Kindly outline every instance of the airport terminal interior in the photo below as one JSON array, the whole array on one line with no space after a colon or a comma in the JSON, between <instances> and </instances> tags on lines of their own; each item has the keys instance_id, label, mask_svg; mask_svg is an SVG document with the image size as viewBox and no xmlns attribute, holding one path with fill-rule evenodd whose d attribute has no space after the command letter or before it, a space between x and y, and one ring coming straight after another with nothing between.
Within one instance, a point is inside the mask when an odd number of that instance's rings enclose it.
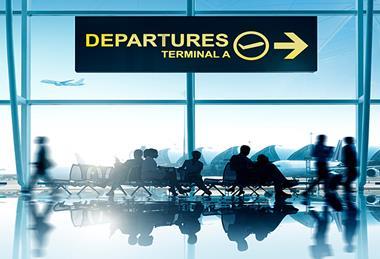
<instances>
[{"instance_id":1,"label":"airport terminal interior","mask_svg":"<svg viewBox=\"0 0 380 259\"><path fill-rule=\"evenodd\" d=\"M380 0L0 0L0 259L49 258L136 258L195 259L218 258L380 258L380 222ZM317 17L317 71L313 72L219 73L206 72L162 73L80 73L75 70L75 19L79 16L196 16ZM266 158L286 177L288 185L283 198L273 184L241 185L228 177L234 171L232 157L238 155L243 144L250 147L247 158L254 161ZM114 187L115 177L126 161L136 156L135 150L141 150L160 167L154 168L174 177L166 184L128 179ZM315 161L316 139L321 135L327 135L329 178L308 193L304 193L320 171L320 163ZM182 179L180 168L195 150L200 152L201 172L206 191ZM343 183L346 177L345 146L356 147L358 177L352 182L353 192L348 192ZM38 173L42 147L47 158L43 172L50 177L38 179L31 185L32 176ZM354 137L355 145L346 145L348 136ZM173 195L173 180L180 194Z\"/></svg>"}]
</instances>

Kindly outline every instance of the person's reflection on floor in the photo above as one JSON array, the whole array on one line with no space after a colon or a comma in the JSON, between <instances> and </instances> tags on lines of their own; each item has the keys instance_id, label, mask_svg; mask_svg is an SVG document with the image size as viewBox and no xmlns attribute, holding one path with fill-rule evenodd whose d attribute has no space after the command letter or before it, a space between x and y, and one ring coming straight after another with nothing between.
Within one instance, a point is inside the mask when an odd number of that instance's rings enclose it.
<instances>
[{"instance_id":1,"label":"person's reflection on floor","mask_svg":"<svg viewBox=\"0 0 380 259\"><path fill-rule=\"evenodd\" d=\"M48 202L44 207L43 211L38 211L37 205L35 201L31 201L29 204L31 220L32 224L30 228L34 233L34 238L36 247L33 251L34 257L44 257L45 253L45 249L49 233L54 227L48 222L48 218L52 210L53 202Z\"/></svg>"},{"instance_id":2,"label":"person's reflection on floor","mask_svg":"<svg viewBox=\"0 0 380 259\"><path fill-rule=\"evenodd\" d=\"M331 248L329 244L327 244L327 233L329 226L329 212L328 207L329 206L325 205L321 214L313 210L310 211L310 215L313 217L316 222L316 231L314 236L315 242L315 244L310 247L312 257L317 259L322 258L329 256L332 256L332 252Z\"/></svg>"},{"instance_id":3,"label":"person's reflection on floor","mask_svg":"<svg viewBox=\"0 0 380 259\"><path fill-rule=\"evenodd\" d=\"M235 221L228 227L227 232L228 237L231 241L235 241L237 243L237 247L239 251L244 251L248 249L248 244L246 240L247 237L252 234L255 234L257 240L262 241L281 224L282 220L288 215L297 213L298 209L291 205L283 203L279 203L272 208L268 207L240 208L234 211Z\"/></svg>"},{"instance_id":4,"label":"person's reflection on floor","mask_svg":"<svg viewBox=\"0 0 380 259\"><path fill-rule=\"evenodd\" d=\"M272 232L277 228L285 217L289 214L293 214L297 213L298 209L291 205L283 203L278 203L270 210L260 210L258 214L256 214L256 218L253 218L252 221L255 222L255 228L253 231L258 241L262 241Z\"/></svg>"},{"instance_id":5,"label":"person's reflection on floor","mask_svg":"<svg viewBox=\"0 0 380 259\"><path fill-rule=\"evenodd\" d=\"M136 245L138 241L139 227L139 219L141 214L138 214L141 212L130 212L129 210L125 210L125 211L121 208L117 207L113 207L111 211L112 218L113 218L111 226L111 235L118 229L120 230L122 234L127 235L128 235L128 244L131 245Z\"/></svg>"},{"instance_id":6,"label":"person's reflection on floor","mask_svg":"<svg viewBox=\"0 0 380 259\"><path fill-rule=\"evenodd\" d=\"M178 218L175 222L175 223L179 228L182 234L184 234L188 235L188 239L187 240L188 244L195 244L197 241L197 235L196 235L201 229L201 225L199 221L199 217L200 218L204 208L202 204L203 203L196 203L194 209L190 211L184 211L179 212Z\"/></svg>"},{"instance_id":7,"label":"person's reflection on floor","mask_svg":"<svg viewBox=\"0 0 380 259\"><path fill-rule=\"evenodd\" d=\"M247 250L248 248L248 244L246 240L247 237L251 234L250 223L250 217L252 213L249 208L242 208L244 209L239 209L234 211L234 219L233 223L228 226L227 233L229 240L236 242L238 251L242 252Z\"/></svg>"},{"instance_id":8,"label":"person's reflection on floor","mask_svg":"<svg viewBox=\"0 0 380 259\"><path fill-rule=\"evenodd\" d=\"M346 244L345 249L346 252L351 253L355 250L354 249L353 240L356 234L358 222L357 216L358 214L358 210L354 204L353 203L349 206L348 206L344 212L343 227L343 231L344 239Z\"/></svg>"}]
</instances>

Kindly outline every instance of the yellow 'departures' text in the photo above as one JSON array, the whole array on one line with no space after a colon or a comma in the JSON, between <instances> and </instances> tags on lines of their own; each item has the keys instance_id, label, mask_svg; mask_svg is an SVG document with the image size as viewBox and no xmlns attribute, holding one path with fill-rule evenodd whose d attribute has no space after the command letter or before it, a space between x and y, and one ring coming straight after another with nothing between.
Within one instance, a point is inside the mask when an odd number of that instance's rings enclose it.
<instances>
[{"instance_id":1,"label":"yellow 'departures' text","mask_svg":"<svg viewBox=\"0 0 380 259\"><path fill-rule=\"evenodd\" d=\"M104 33L98 34L88 33L85 35L86 47L90 48L95 47L111 48L120 47L158 47L163 48L167 47L174 48L192 47L203 48L210 48L217 47L222 48L227 47L229 43L227 34L223 33L203 33L199 34L195 33L182 33L178 34L164 33L151 34L153 33L136 34L114 33Z\"/></svg>"}]
</instances>

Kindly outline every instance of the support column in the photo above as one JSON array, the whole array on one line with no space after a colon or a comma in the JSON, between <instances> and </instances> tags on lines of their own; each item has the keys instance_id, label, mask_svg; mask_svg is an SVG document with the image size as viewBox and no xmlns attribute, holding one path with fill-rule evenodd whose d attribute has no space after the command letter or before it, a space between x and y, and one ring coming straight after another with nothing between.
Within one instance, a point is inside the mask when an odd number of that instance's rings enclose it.
<instances>
[{"instance_id":1,"label":"support column","mask_svg":"<svg viewBox=\"0 0 380 259\"><path fill-rule=\"evenodd\" d=\"M366 175L368 155L369 130L370 110L371 83L372 56L372 47L373 25L373 0L367 0L366 35L365 61L364 80L363 106L362 129L362 138L360 160L360 173L358 191L361 192L364 190L364 186L366 182Z\"/></svg>"},{"instance_id":2,"label":"support column","mask_svg":"<svg viewBox=\"0 0 380 259\"><path fill-rule=\"evenodd\" d=\"M363 6L363 0L357 0L357 9L358 13L356 23L356 29L357 33L356 37L357 41L356 47L357 47L356 61L357 69L357 83L356 81L357 89L357 97L358 101L356 112L356 136L358 152L359 156L361 154L362 136L362 124L363 102L359 99L363 94L363 90L364 60L364 30L363 23L364 19Z\"/></svg>"},{"instance_id":3,"label":"support column","mask_svg":"<svg viewBox=\"0 0 380 259\"><path fill-rule=\"evenodd\" d=\"M28 184L30 173L30 147L31 143L30 136L31 135L30 130L31 117L29 99L30 101L30 59L30 18L27 13L29 8L30 0L22 0L21 21L21 86L21 95L25 100L21 107L21 135L22 157L24 173L23 182L23 186L26 186Z\"/></svg>"},{"instance_id":4,"label":"support column","mask_svg":"<svg viewBox=\"0 0 380 259\"><path fill-rule=\"evenodd\" d=\"M13 24L13 11L12 0L6 0L6 33L7 55L8 65L9 87L11 110L12 123L13 137L14 149L16 165L16 169L18 182L22 187L26 187L23 178L23 167L21 151L20 134L18 111L17 91L16 84L15 66L14 57Z\"/></svg>"},{"instance_id":5,"label":"support column","mask_svg":"<svg viewBox=\"0 0 380 259\"><path fill-rule=\"evenodd\" d=\"M187 124L187 156L190 157L191 153L195 148L195 73L187 73L186 88L186 96L187 104L186 108ZM187 16L194 16L195 10L195 0L187 0Z\"/></svg>"}]
</instances>

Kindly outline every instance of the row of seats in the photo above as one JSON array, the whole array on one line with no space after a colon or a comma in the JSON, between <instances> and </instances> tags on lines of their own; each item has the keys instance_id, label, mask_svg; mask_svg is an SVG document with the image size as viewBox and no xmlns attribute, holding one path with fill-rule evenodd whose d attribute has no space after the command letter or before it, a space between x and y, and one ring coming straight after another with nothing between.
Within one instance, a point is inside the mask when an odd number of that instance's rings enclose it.
<instances>
[{"instance_id":1,"label":"row of seats","mask_svg":"<svg viewBox=\"0 0 380 259\"><path fill-rule=\"evenodd\" d=\"M96 187L104 188L112 185L112 175L115 169L112 167L99 166L84 164L72 164L68 180L53 179L53 184L56 189L62 188L64 190L70 195L72 194L68 187L82 187L77 194L82 193L86 188L90 188L97 193L100 194ZM170 182L163 180L142 180L140 176L141 173L139 168L130 168L131 172L126 172L129 177L122 183L119 188L125 195L129 195L123 187L124 186L134 187L135 189L130 195L134 196L138 190L143 189L150 197L152 194L148 189L148 187L167 187ZM236 185L236 172L232 170L228 162L224 168L223 177L207 178L203 179L205 184L209 190L215 189L222 197L229 191L232 186ZM261 189L265 194L269 194L262 186L269 186L273 183L256 183L254 184L248 184L244 187L251 190L251 195L259 195L257 191ZM186 182L183 174L177 169L170 167L162 168L164 170L176 170L177 178L180 185L186 187L195 187L191 182ZM196 189L194 195L202 190ZM231 192L232 196L238 192Z\"/></svg>"}]
</instances>

